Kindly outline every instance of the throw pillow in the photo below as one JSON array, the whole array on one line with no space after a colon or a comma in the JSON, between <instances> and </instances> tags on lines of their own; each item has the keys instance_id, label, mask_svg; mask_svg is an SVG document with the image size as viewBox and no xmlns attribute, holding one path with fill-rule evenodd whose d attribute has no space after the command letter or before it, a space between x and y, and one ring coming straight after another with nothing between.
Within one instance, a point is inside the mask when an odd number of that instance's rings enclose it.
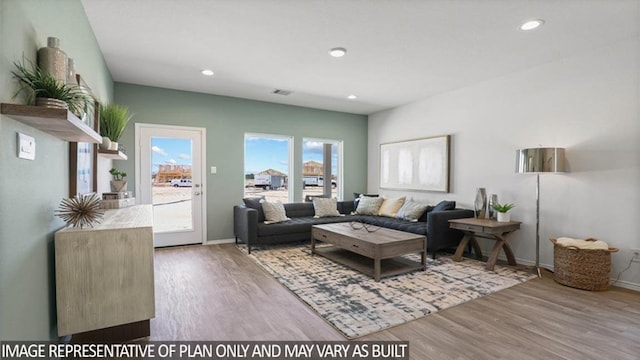
<instances>
[{"instance_id":1,"label":"throw pillow","mask_svg":"<svg viewBox=\"0 0 640 360\"><path fill-rule=\"evenodd\" d=\"M376 194L366 194L358 193L354 192L354 209L357 209L358 205L359 202L361 197L377 197L380 195Z\"/></svg>"},{"instance_id":2,"label":"throw pillow","mask_svg":"<svg viewBox=\"0 0 640 360\"><path fill-rule=\"evenodd\" d=\"M380 197L373 197L361 196L356 209L356 214L365 215L377 215L384 199Z\"/></svg>"},{"instance_id":3,"label":"throw pillow","mask_svg":"<svg viewBox=\"0 0 640 360\"><path fill-rule=\"evenodd\" d=\"M420 217L424 214L427 209L429 205L415 201L411 200L405 202L398 212L396 217L400 219L407 220L413 222L417 222Z\"/></svg>"},{"instance_id":4,"label":"throw pillow","mask_svg":"<svg viewBox=\"0 0 640 360\"><path fill-rule=\"evenodd\" d=\"M448 201L444 200L442 201L436 205L432 211L437 211L454 210L456 206L456 202L454 201Z\"/></svg>"},{"instance_id":5,"label":"throw pillow","mask_svg":"<svg viewBox=\"0 0 640 360\"><path fill-rule=\"evenodd\" d=\"M246 207L254 209L258 212L258 222L264 222L265 218L261 203L260 203L263 199L264 201L264 196L257 198L244 198L243 201Z\"/></svg>"},{"instance_id":6,"label":"throw pillow","mask_svg":"<svg viewBox=\"0 0 640 360\"><path fill-rule=\"evenodd\" d=\"M314 218L327 217L337 216L341 216L340 212L337 209L337 200L333 198L313 198L313 204L315 213Z\"/></svg>"},{"instance_id":7,"label":"throw pillow","mask_svg":"<svg viewBox=\"0 0 640 360\"><path fill-rule=\"evenodd\" d=\"M427 222L428 220L428 215L434 208L434 206L430 205L428 205L423 215L418 218L418 222Z\"/></svg>"},{"instance_id":8,"label":"throw pillow","mask_svg":"<svg viewBox=\"0 0 640 360\"><path fill-rule=\"evenodd\" d=\"M392 198L384 198L382 205L380 207L378 214L380 216L391 217L395 218L398 212L403 205L405 201L406 197L402 197Z\"/></svg>"},{"instance_id":9,"label":"throw pillow","mask_svg":"<svg viewBox=\"0 0 640 360\"><path fill-rule=\"evenodd\" d=\"M270 224L277 223L292 220L286 216L286 212L283 205L280 201L271 202L271 201L262 200L261 204L264 212L265 219L264 224Z\"/></svg>"}]
</instances>

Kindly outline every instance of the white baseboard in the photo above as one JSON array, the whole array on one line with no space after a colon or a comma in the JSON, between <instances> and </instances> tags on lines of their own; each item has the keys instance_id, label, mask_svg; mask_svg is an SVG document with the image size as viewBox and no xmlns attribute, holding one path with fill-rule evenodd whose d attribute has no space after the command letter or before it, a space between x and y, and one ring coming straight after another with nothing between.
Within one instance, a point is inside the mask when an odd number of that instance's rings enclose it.
<instances>
[{"instance_id":1,"label":"white baseboard","mask_svg":"<svg viewBox=\"0 0 640 360\"><path fill-rule=\"evenodd\" d=\"M235 243L235 238L231 238L227 239L223 239L211 240L207 240L207 242L203 245L217 245L222 244Z\"/></svg>"},{"instance_id":2,"label":"white baseboard","mask_svg":"<svg viewBox=\"0 0 640 360\"><path fill-rule=\"evenodd\" d=\"M614 278L610 278L610 285L624 288L636 291L640 291L640 284L620 280L616 282ZM534 266L535 262L525 259L516 258L516 263L523 265ZM547 264L540 264L541 267L549 270L553 272L555 266ZM498 258L506 262L507 260L503 253Z\"/></svg>"}]
</instances>

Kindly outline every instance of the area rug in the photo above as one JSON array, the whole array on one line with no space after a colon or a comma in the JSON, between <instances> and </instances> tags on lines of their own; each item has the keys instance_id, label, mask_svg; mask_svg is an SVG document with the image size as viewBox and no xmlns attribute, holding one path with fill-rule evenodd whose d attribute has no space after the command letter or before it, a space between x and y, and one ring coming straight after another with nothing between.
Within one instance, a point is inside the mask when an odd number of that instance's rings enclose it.
<instances>
[{"instance_id":1,"label":"area rug","mask_svg":"<svg viewBox=\"0 0 640 360\"><path fill-rule=\"evenodd\" d=\"M445 309L524 282L534 277L532 273L496 265L494 271L487 271L484 267L486 263L466 258L460 262L453 262L450 256L439 256L435 260L428 258L427 271L417 271L412 273L385 278L378 282L365 275L318 255L312 256L307 246L254 249L249 256L328 322L350 339L356 338L411 321ZM406 255L410 260L419 261L418 255ZM238 247L246 253L246 247Z\"/></svg>"}]
</instances>

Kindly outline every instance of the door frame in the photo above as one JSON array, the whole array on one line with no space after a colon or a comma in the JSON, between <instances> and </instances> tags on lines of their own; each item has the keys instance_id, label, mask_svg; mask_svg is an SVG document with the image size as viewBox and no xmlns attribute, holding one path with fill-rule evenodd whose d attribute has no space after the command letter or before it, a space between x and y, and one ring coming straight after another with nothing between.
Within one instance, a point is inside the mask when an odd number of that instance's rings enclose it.
<instances>
[{"instance_id":1,"label":"door frame","mask_svg":"<svg viewBox=\"0 0 640 360\"><path fill-rule=\"evenodd\" d=\"M170 125L146 123L135 123L134 141L135 143L135 161L134 165L135 171L135 189L137 198L141 199L141 172L141 134L143 128L155 129L174 130L195 131L200 133L201 153L201 191L202 192L201 211L202 216L201 223L202 232L201 234L202 244L208 243L207 234L207 201L208 189L206 183L207 178L206 165L206 128L198 127ZM135 201L139 204L140 200Z\"/></svg>"}]
</instances>

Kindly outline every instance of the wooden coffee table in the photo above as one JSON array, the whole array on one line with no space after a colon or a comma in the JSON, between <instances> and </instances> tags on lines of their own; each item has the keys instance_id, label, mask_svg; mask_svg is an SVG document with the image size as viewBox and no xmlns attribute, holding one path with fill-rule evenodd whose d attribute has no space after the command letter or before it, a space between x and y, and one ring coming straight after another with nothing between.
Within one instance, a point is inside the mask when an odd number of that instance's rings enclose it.
<instances>
[{"instance_id":1,"label":"wooden coffee table","mask_svg":"<svg viewBox=\"0 0 640 360\"><path fill-rule=\"evenodd\" d=\"M426 270L426 236L368 225L364 225L358 222L350 223L341 223L317 225L312 226L311 245L312 254L318 254L372 277L379 282L381 278L405 273L417 270ZM421 262L412 261L399 256L411 253L421 253ZM317 240L334 246L316 247Z\"/></svg>"}]
</instances>

